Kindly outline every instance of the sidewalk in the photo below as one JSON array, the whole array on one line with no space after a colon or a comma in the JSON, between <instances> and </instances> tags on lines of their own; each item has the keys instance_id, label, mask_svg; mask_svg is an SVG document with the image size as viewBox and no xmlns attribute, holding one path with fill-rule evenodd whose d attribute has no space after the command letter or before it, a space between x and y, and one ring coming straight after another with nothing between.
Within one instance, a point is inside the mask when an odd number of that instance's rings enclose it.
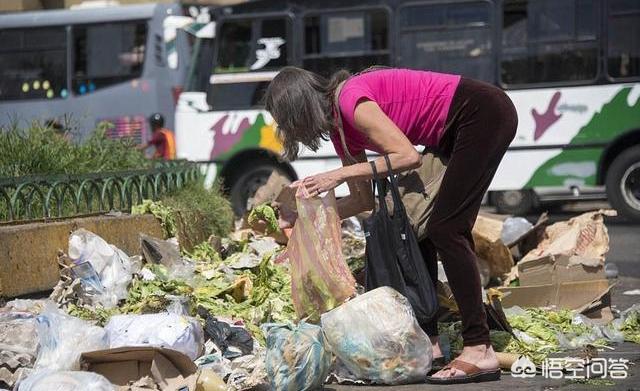
<instances>
[{"instance_id":1,"label":"sidewalk","mask_svg":"<svg viewBox=\"0 0 640 391\"><path fill-rule=\"evenodd\" d=\"M325 391L355 391L386 390L412 391L435 390L449 391L486 390L508 390L512 391L539 390L601 390L640 390L640 346L630 343L625 343L617 346L615 351L600 352L600 358L623 358L629 360L629 376L622 380L606 380L616 383L611 385L580 384L570 380L563 380L545 379L538 373L535 378L523 379L514 378L507 372L503 372L501 380L494 382L459 385L439 385L419 384L415 385L378 387L368 386L351 386L329 385L325 386Z\"/></svg>"}]
</instances>

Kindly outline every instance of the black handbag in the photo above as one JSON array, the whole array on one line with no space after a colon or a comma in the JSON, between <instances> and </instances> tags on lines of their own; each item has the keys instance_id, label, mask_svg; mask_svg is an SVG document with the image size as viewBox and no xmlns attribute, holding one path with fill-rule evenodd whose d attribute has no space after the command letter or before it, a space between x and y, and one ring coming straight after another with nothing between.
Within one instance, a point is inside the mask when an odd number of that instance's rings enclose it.
<instances>
[{"instance_id":1,"label":"black handbag","mask_svg":"<svg viewBox=\"0 0 640 391\"><path fill-rule=\"evenodd\" d=\"M374 176L373 182L374 194L377 186L378 205L363 223L366 241L365 287L367 291L383 286L392 287L408 299L420 324L424 324L432 319L438 309L438 299L426 265L421 253L416 236L412 228L400 196L396 175L391 173L391 164L389 158L385 155L386 163L390 173L389 178L379 178L374 162L370 162ZM393 203L393 215L389 214L385 197L390 186Z\"/></svg>"}]
</instances>

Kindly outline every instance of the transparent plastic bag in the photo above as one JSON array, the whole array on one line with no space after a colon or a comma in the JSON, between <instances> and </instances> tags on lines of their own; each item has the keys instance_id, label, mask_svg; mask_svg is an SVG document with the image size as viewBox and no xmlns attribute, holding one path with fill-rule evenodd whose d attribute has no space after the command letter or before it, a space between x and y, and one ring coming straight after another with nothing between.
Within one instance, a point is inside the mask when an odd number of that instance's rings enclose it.
<instances>
[{"instance_id":1,"label":"transparent plastic bag","mask_svg":"<svg viewBox=\"0 0 640 391\"><path fill-rule=\"evenodd\" d=\"M37 353L38 345L35 315L23 312L4 312L0 314L0 351L11 352L21 354L26 354L35 357Z\"/></svg>"},{"instance_id":2,"label":"transparent plastic bag","mask_svg":"<svg viewBox=\"0 0 640 391\"><path fill-rule=\"evenodd\" d=\"M130 346L143 346L147 345L163 347L176 350L188 356L194 360L202 355L204 343L204 335L201 323L195 318L180 315L173 313L160 313L158 314L128 315L120 315L112 316L105 328L108 338L110 348Z\"/></svg>"},{"instance_id":3,"label":"transparent plastic bag","mask_svg":"<svg viewBox=\"0 0 640 391\"><path fill-rule=\"evenodd\" d=\"M322 328L329 348L342 362L349 371L359 379L368 380L374 383L391 385L418 382L422 382L430 369L433 356L431 344L427 336L418 324L408 300L398 292L389 287L380 287L355 298L322 316Z\"/></svg>"},{"instance_id":4,"label":"transparent plastic bag","mask_svg":"<svg viewBox=\"0 0 640 391\"><path fill-rule=\"evenodd\" d=\"M89 322L66 314L51 304L36 318L39 347L39 351L34 368L39 369L66 370L80 370L79 361L80 355L85 352L104 349L108 347L106 334L103 328L93 325Z\"/></svg>"},{"instance_id":5,"label":"transparent plastic bag","mask_svg":"<svg viewBox=\"0 0 640 391\"><path fill-rule=\"evenodd\" d=\"M341 225L337 210L335 196L333 191L328 192L324 197L309 197L304 186L299 186L296 194L298 217L296 222L286 250L291 265L292 287L292 296L295 309L297 314L300 319L307 317L311 322L317 322L321 314L336 307L355 293L355 280L343 257L341 235Z\"/></svg>"},{"instance_id":6,"label":"transparent plastic bag","mask_svg":"<svg viewBox=\"0 0 640 391\"><path fill-rule=\"evenodd\" d=\"M118 248L109 244L99 236L85 229L78 229L71 234L69 240L69 256L74 262L79 273L78 277L82 280L83 286L92 297L92 304L100 304L106 308L112 308L118 305L118 301L127 298L127 289L132 279L132 266L128 256Z\"/></svg>"},{"instance_id":7,"label":"transparent plastic bag","mask_svg":"<svg viewBox=\"0 0 640 391\"><path fill-rule=\"evenodd\" d=\"M17 387L17 391L115 391L116 389L105 377L97 373L78 371L64 371L42 370L33 373L21 382Z\"/></svg>"},{"instance_id":8,"label":"transparent plastic bag","mask_svg":"<svg viewBox=\"0 0 640 391\"><path fill-rule=\"evenodd\" d=\"M533 228L533 225L529 221L522 217L508 217L504 222L502 228L501 235L501 239L504 244L508 245L512 243L518 239Z\"/></svg>"},{"instance_id":9,"label":"transparent plastic bag","mask_svg":"<svg viewBox=\"0 0 640 391\"><path fill-rule=\"evenodd\" d=\"M328 374L331 363L331 354L326 350L321 327L302 322L298 325L272 324L266 324L261 326L266 336L266 370L273 391L300 391L321 389Z\"/></svg>"},{"instance_id":10,"label":"transparent plastic bag","mask_svg":"<svg viewBox=\"0 0 640 391\"><path fill-rule=\"evenodd\" d=\"M195 271L195 263L187 259L181 257L179 246L177 243L170 240L164 240L140 233L140 242L141 248L145 261L150 264L158 264L164 266L167 271L167 276L172 279L177 279L192 282Z\"/></svg>"},{"instance_id":11,"label":"transparent plastic bag","mask_svg":"<svg viewBox=\"0 0 640 391\"><path fill-rule=\"evenodd\" d=\"M558 342L561 348L566 349L574 349L581 348L588 344L594 343L600 340L605 340L612 343L620 343L624 342L624 335L612 324L603 325L593 321L593 320L581 314L574 314L572 321L572 325L581 325L588 329L578 334L572 333L564 333L558 332L557 335Z\"/></svg>"}]
</instances>

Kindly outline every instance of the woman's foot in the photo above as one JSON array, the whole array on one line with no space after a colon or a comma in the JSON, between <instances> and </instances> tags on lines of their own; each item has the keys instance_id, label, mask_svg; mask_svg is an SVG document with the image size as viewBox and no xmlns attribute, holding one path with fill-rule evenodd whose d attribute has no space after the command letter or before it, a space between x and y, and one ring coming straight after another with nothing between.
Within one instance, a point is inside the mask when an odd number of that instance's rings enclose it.
<instances>
[{"instance_id":1,"label":"woman's foot","mask_svg":"<svg viewBox=\"0 0 640 391\"><path fill-rule=\"evenodd\" d=\"M476 366L480 370L485 371L498 369L499 365L497 357L491 345L483 345L465 346L461 354L456 359ZM463 371L456 368L447 368L449 369L444 369L432 375L435 378L446 378L463 376L468 375ZM434 350L434 358L435 356L435 348Z\"/></svg>"},{"instance_id":2,"label":"woman's foot","mask_svg":"<svg viewBox=\"0 0 640 391\"><path fill-rule=\"evenodd\" d=\"M439 336L429 336L432 345L433 359L437 359L443 357L443 355L442 351L440 347L439 338Z\"/></svg>"}]
</instances>

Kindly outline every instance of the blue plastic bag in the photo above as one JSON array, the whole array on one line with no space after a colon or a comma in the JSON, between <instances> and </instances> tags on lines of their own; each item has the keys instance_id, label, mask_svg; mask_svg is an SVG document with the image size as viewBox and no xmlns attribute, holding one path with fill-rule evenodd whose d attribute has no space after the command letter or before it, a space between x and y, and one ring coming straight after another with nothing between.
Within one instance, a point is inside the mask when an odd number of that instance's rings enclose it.
<instances>
[{"instance_id":1,"label":"blue plastic bag","mask_svg":"<svg viewBox=\"0 0 640 391\"><path fill-rule=\"evenodd\" d=\"M327 376L331 362L331 354L325 347L324 337L320 327L300 321L299 325L271 324L266 324L262 326L266 336L266 371L273 391L300 391L321 389Z\"/></svg>"}]
</instances>

